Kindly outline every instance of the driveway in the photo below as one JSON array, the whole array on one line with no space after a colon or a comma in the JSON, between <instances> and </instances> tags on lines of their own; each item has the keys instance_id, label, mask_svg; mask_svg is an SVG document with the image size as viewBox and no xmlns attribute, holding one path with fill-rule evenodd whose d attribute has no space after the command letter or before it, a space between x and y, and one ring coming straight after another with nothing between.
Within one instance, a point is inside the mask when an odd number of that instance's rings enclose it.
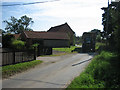
<instances>
[{"instance_id":1,"label":"driveway","mask_svg":"<svg viewBox=\"0 0 120 90\"><path fill-rule=\"evenodd\" d=\"M61 56L47 57L39 57L36 59L43 60L44 62L44 63L39 65L35 68L23 73L19 74L8 79L2 81L2 84L3 88L63 88L67 87L68 84L77 76L81 73L88 64L93 56L93 54L84 54L80 53L78 54L70 54Z\"/></svg>"}]
</instances>

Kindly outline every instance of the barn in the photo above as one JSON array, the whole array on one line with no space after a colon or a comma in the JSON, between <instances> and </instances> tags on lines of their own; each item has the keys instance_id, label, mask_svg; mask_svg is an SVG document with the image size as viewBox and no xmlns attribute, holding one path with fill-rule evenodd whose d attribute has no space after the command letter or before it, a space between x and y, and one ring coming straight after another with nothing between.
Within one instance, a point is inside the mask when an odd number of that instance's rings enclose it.
<instances>
[{"instance_id":1,"label":"barn","mask_svg":"<svg viewBox=\"0 0 120 90\"><path fill-rule=\"evenodd\" d=\"M26 41L26 44L29 48L29 46L34 44L37 43L39 44L38 49L38 53L39 55L43 54L41 55L48 54L52 54L52 48L69 47L70 45L70 41L69 43L70 39L67 33L59 32L47 32L33 31L24 31L22 32L20 38L21 36L21 40Z\"/></svg>"},{"instance_id":2,"label":"barn","mask_svg":"<svg viewBox=\"0 0 120 90\"><path fill-rule=\"evenodd\" d=\"M74 39L75 33L68 24L69 23L66 23L56 26L50 28L47 32L57 32L61 33L59 32L63 33L67 33L70 39L70 45L74 45Z\"/></svg>"}]
</instances>

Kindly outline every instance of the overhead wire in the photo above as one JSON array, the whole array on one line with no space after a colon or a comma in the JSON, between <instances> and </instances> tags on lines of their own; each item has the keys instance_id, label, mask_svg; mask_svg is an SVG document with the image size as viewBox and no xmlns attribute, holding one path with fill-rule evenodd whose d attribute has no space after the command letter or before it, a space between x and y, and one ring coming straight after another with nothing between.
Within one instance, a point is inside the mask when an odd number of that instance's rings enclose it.
<instances>
[{"instance_id":1,"label":"overhead wire","mask_svg":"<svg viewBox=\"0 0 120 90\"><path fill-rule=\"evenodd\" d=\"M60 1L58 0L54 0L50 1L46 1L36 2L27 3L15 4L11 4L3 5L5 4L0 5L1 6L5 7L6 6L12 6L25 5L29 5L34 4L45 3L49 2Z\"/></svg>"}]
</instances>

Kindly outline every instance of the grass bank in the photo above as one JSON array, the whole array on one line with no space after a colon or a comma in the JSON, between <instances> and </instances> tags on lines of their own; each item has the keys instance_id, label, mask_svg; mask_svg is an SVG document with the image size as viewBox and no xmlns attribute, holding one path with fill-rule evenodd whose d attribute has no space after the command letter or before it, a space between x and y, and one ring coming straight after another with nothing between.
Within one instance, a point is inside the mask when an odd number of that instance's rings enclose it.
<instances>
[{"instance_id":1,"label":"grass bank","mask_svg":"<svg viewBox=\"0 0 120 90\"><path fill-rule=\"evenodd\" d=\"M76 77L71 83L68 87L67 89L78 88L120 88L120 73L119 71L120 61L115 53L107 52L108 51L103 51L98 55L94 57L94 58L85 70L85 71L80 74L80 76Z\"/></svg>"},{"instance_id":2,"label":"grass bank","mask_svg":"<svg viewBox=\"0 0 120 90\"><path fill-rule=\"evenodd\" d=\"M7 78L11 76L24 71L34 67L39 64L43 62L39 60L35 60L33 61L27 62L15 64L13 65L9 65L1 67L0 68L2 68L2 78Z\"/></svg>"}]
</instances>

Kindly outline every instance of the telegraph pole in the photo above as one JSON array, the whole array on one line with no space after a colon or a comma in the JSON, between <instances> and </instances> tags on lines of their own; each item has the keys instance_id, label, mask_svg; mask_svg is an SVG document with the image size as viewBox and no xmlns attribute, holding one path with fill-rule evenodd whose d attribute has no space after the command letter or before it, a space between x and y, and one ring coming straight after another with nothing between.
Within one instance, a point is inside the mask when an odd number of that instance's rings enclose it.
<instances>
[{"instance_id":1,"label":"telegraph pole","mask_svg":"<svg viewBox=\"0 0 120 90\"><path fill-rule=\"evenodd\" d=\"M108 33L109 20L109 0L108 0L108 4L107 11L107 15L106 28L106 45L107 45Z\"/></svg>"}]
</instances>

